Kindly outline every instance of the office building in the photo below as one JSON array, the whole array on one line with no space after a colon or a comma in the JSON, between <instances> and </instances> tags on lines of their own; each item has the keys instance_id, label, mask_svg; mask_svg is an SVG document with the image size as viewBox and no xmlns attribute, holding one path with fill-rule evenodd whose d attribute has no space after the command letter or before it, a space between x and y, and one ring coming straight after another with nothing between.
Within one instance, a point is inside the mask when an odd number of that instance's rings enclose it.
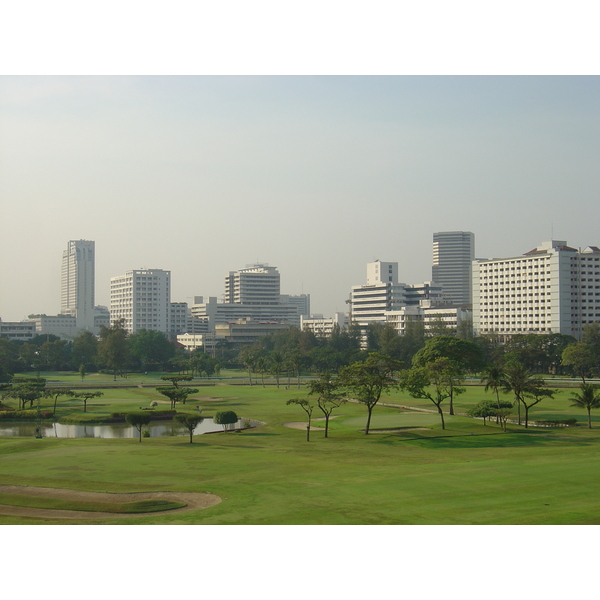
<instances>
[{"instance_id":1,"label":"office building","mask_svg":"<svg viewBox=\"0 0 600 600\"><path fill-rule=\"evenodd\" d=\"M515 334L536 333L544 334L557 333L571 335L579 340L584 326L600 319L600 248L591 245L582 251L568 246L566 241L552 240L522 255L498 259L479 259L473 262L473 326L476 334L497 333L503 339Z\"/></svg>"},{"instance_id":2,"label":"office building","mask_svg":"<svg viewBox=\"0 0 600 600\"><path fill-rule=\"evenodd\" d=\"M295 295L281 294L280 297L280 303L285 304L296 307L298 316L302 316L307 317L310 315L310 294L303 294Z\"/></svg>"},{"instance_id":3,"label":"office building","mask_svg":"<svg viewBox=\"0 0 600 600\"><path fill-rule=\"evenodd\" d=\"M433 255L432 278L434 283L442 286L446 302L458 305L468 305L472 303L472 270L471 266L474 259L474 234L470 232L458 231L433 233Z\"/></svg>"},{"instance_id":4,"label":"office building","mask_svg":"<svg viewBox=\"0 0 600 600\"><path fill-rule=\"evenodd\" d=\"M131 333L135 333L141 329L160 331L166 335L170 334L169 324L171 312L171 300L170 271L158 269L141 269L128 271L125 275L111 278L110 291L110 316L111 324L123 319L125 329Z\"/></svg>"},{"instance_id":5,"label":"office building","mask_svg":"<svg viewBox=\"0 0 600 600\"><path fill-rule=\"evenodd\" d=\"M308 317L301 316L301 330L312 332L316 337L324 339L330 338L335 328L344 329L347 325L347 316L343 313L337 311L332 318L326 318L322 315L312 315Z\"/></svg>"},{"instance_id":6,"label":"office building","mask_svg":"<svg viewBox=\"0 0 600 600\"><path fill-rule=\"evenodd\" d=\"M377 261L367 264L367 285L353 286L350 297L350 323L356 324L361 328L363 347L366 343L366 329L370 323L391 324L402 336L409 321L421 321L426 330L433 328L435 324L442 322L453 330L463 321L471 321L471 311L446 302L442 286L434 282L427 282L411 285L398 282L398 263Z\"/></svg>"},{"instance_id":7,"label":"office building","mask_svg":"<svg viewBox=\"0 0 600 600\"><path fill-rule=\"evenodd\" d=\"M276 267L272 267L267 264L258 263L236 271L231 271L225 279L225 289L224 302L249 305L278 305L280 301L280 275Z\"/></svg>"},{"instance_id":8,"label":"office building","mask_svg":"<svg viewBox=\"0 0 600 600\"><path fill-rule=\"evenodd\" d=\"M68 241L67 249L63 253L61 279L61 314L75 317L77 330L84 329L90 331L94 331L95 273L95 242L86 240Z\"/></svg>"},{"instance_id":9,"label":"office building","mask_svg":"<svg viewBox=\"0 0 600 600\"><path fill-rule=\"evenodd\" d=\"M28 341L37 335L36 326L35 322L29 321L13 322L3 321L0 318L0 337L14 341Z\"/></svg>"}]
</instances>

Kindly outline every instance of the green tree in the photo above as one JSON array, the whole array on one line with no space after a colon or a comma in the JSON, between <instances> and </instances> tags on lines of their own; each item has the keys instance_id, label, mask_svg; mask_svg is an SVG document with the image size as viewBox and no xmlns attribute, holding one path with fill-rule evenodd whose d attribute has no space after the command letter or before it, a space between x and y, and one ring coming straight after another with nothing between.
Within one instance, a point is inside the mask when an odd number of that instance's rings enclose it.
<instances>
[{"instance_id":1,"label":"green tree","mask_svg":"<svg viewBox=\"0 0 600 600\"><path fill-rule=\"evenodd\" d=\"M199 392L199 389L195 388L185 387L163 386L159 386L155 388L155 390L170 399L170 409L174 410L177 402L185 404L188 397Z\"/></svg>"},{"instance_id":2,"label":"green tree","mask_svg":"<svg viewBox=\"0 0 600 600\"><path fill-rule=\"evenodd\" d=\"M175 349L164 334L159 331L145 329L141 329L129 337L129 351L130 355L135 361L138 368L143 371L153 370L152 366L158 369L163 369L175 355Z\"/></svg>"},{"instance_id":3,"label":"green tree","mask_svg":"<svg viewBox=\"0 0 600 600\"><path fill-rule=\"evenodd\" d=\"M533 385L524 393L522 401L525 408L525 428L528 428L528 424L529 410L540 402L545 398L552 398L554 393L552 390L535 385Z\"/></svg>"},{"instance_id":4,"label":"green tree","mask_svg":"<svg viewBox=\"0 0 600 600\"><path fill-rule=\"evenodd\" d=\"M485 384L485 391L493 390L496 396L497 408L500 408L499 390L506 387L505 377L502 369L499 365L493 364L486 368L481 379L481 383Z\"/></svg>"},{"instance_id":5,"label":"green tree","mask_svg":"<svg viewBox=\"0 0 600 600\"><path fill-rule=\"evenodd\" d=\"M583 342L575 342L565 347L562 353L562 364L571 367L576 374L582 378L582 384L586 383L585 377L589 375L596 365L596 357L591 346Z\"/></svg>"},{"instance_id":6,"label":"green tree","mask_svg":"<svg viewBox=\"0 0 600 600\"><path fill-rule=\"evenodd\" d=\"M476 418L482 418L485 426L486 424L486 419L495 416L495 412L497 408L497 404L489 400L485 400L480 402L475 406L470 408L467 412L468 416Z\"/></svg>"},{"instance_id":7,"label":"green tree","mask_svg":"<svg viewBox=\"0 0 600 600\"><path fill-rule=\"evenodd\" d=\"M304 410L307 415L306 440L308 443L310 440L310 436L311 418L314 406L309 400L301 398L299 399L293 398L295 399L289 399L286 403L287 405L294 404L300 406Z\"/></svg>"},{"instance_id":8,"label":"green tree","mask_svg":"<svg viewBox=\"0 0 600 600\"><path fill-rule=\"evenodd\" d=\"M308 384L309 390L308 395L315 395L317 406L325 416L325 439L328 435L329 420L333 411L347 402L340 390L340 386L338 381L331 378L330 374L326 373L320 375L319 379Z\"/></svg>"},{"instance_id":9,"label":"green tree","mask_svg":"<svg viewBox=\"0 0 600 600\"><path fill-rule=\"evenodd\" d=\"M430 400L436 407L441 420L442 429L445 429L445 424L444 415L441 406L443 401L449 398L451 393L448 383L451 378L451 374L453 367L452 363L447 357L442 357L430 362L426 363L425 366L415 366L402 372L400 379L400 387L409 393L413 398L425 398Z\"/></svg>"},{"instance_id":10,"label":"green tree","mask_svg":"<svg viewBox=\"0 0 600 600\"><path fill-rule=\"evenodd\" d=\"M257 355L255 362L255 366L256 370L260 373L261 377L262 385L263 389L265 387L264 376L265 373L268 369L268 363L266 357L262 355Z\"/></svg>"},{"instance_id":11,"label":"green tree","mask_svg":"<svg viewBox=\"0 0 600 600\"><path fill-rule=\"evenodd\" d=\"M137 429L139 433L139 441L141 444L142 438L142 431L143 427L149 424L152 419L152 415L147 413L133 412L125 414L125 419L127 423Z\"/></svg>"},{"instance_id":12,"label":"green tree","mask_svg":"<svg viewBox=\"0 0 600 600\"><path fill-rule=\"evenodd\" d=\"M225 411L221 411L216 413L213 419L214 423L223 425L224 431L227 431L229 425L232 425L238 422L239 418L235 412L230 410Z\"/></svg>"},{"instance_id":13,"label":"green tree","mask_svg":"<svg viewBox=\"0 0 600 600\"><path fill-rule=\"evenodd\" d=\"M449 359L458 365L460 369L466 372L477 372L484 366L484 354L480 347L473 342L455 337L449 336L439 336L426 340L424 347L415 354L412 361L413 366L423 366L440 358L444 357Z\"/></svg>"},{"instance_id":14,"label":"green tree","mask_svg":"<svg viewBox=\"0 0 600 600\"><path fill-rule=\"evenodd\" d=\"M280 376L285 364L285 359L283 353L278 351L272 351L269 356L269 360L272 374L275 374L277 388L281 387L280 386Z\"/></svg>"},{"instance_id":15,"label":"green tree","mask_svg":"<svg viewBox=\"0 0 600 600\"><path fill-rule=\"evenodd\" d=\"M13 341L0 337L0 382L8 383L18 368L19 358L19 351L17 346ZM31 360L24 363L28 368L31 364ZM21 348L26 345L24 343Z\"/></svg>"},{"instance_id":16,"label":"green tree","mask_svg":"<svg viewBox=\"0 0 600 600\"><path fill-rule=\"evenodd\" d=\"M49 388L44 390L44 397L52 398L54 402L53 405L53 412L56 413L56 409L57 403L58 398L62 396L69 397L74 397L75 393L72 389L63 387L56 388Z\"/></svg>"},{"instance_id":17,"label":"green tree","mask_svg":"<svg viewBox=\"0 0 600 600\"><path fill-rule=\"evenodd\" d=\"M170 381L175 388L178 388L180 383L184 381L192 381L192 375L163 375L160 380Z\"/></svg>"},{"instance_id":18,"label":"green tree","mask_svg":"<svg viewBox=\"0 0 600 600\"><path fill-rule=\"evenodd\" d=\"M100 336L100 340L98 348L98 360L109 369L113 371L115 382L118 373L124 373L128 363L129 357L128 334L124 327L124 320L119 320L113 324L110 328L101 327Z\"/></svg>"},{"instance_id":19,"label":"green tree","mask_svg":"<svg viewBox=\"0 0 600 600\"><path fill-rule=\"evenodd\" d=\"M204 421L204 417L198 414L198 415L186 413L182 413L174 416L174 420L181 424L188 430L190 437L190 443L193 443L193 434L197 426Z\"/></svg>"},{"instance_id":20,"label":"green tree","mask_svg":"<svg viewBox=\"0 0 600 600\"><path fill-rule=\"evenodd\" d=\"M355 396L358 401L366 406L368 414L364 435L368 435L372 413L382 394L398 387L398 383L395 376L401 369L401 363L388 356L374 352L369 354L364 362L355 362L340 371L338 379L340 386Z\"/></svg>"},{"instance_id":21,"label":"green tree","mask_svg":"<svg viewBox=\"0 0 600 600\"><path fill-rule=\"evenodd\" d=\"M84 404L84 411L82 412L87 412L87 401L94 398L103 396L103 392L91 392L76 392L75 399L79 399L83 400Z\"/></svg>"},{"instance_id":22,"label":"green tree","mask_svg":"<svg viewBox=\"0 0 600 600\"><path fill-rule=\"evenodd\" d=\"M592 429L591 413L591 409L600 408L600 388L596 385L582 383L580 386L580 392L573 392L570 398L572 406L586 409L588 414L588 428Z\"/></svg>"},{"instance_id":23,"label":"green tree","mask_svg":"<svg viewBox=\"0 0 600 600\"><path fill-rule=\"evenodd\" d=\"M594 321L596 322L584 326L583 333L581 341L588 345L591 349L596 361L596 370L600 372L600 321Z\"/></svg>"},{"instance_id":24,"label":"green tree","mask_svg":"<svg viewBox=\"0 0 600 600\"><path fill-rule=\"evenodd\" d=\"M245 348L240 352L239 357L241 361L248 370L249 385L252 386L253 385L252 378L252 373L255 368L257 355L255 349L251 348Z\"/></svg>"},{"instance_id":25,"label":"green tree","mask_svg":"<svg viewBox=\"0 0 600 600\"><path fill-rule=\"evenodd\" d=\"M507 422L510 415L512 411L512 403L504 402L500 402L500 408L496 408L494 412L498 419L505 433L507 430Z\"/></svg>"},{"instance_id":26,"label":"green tree","mask_svg":"<svg viewBox=\"0 0 600 600\"><path fill-rule=\"evenodd\" d=\"M87 374L86 371L85 365L82 363L79 368L79 374L81 378L82 383L83 382L86 375Z\"/></svg>"},{"instance_id":27,"label":"green tree","mask_svg":"<svg viewBox=\"0 0 600 600\"><path fill-rule=\"evenodd\" d=\"M73 366L84 364L87 370L95 369L96 365L99 341L90 331L84 331L76 337L73 342L72 355Z\"/></svg>"},{"instance_id":28,"label":"green tree","mask_svg":"<svg viewBox=\"0 0 600 600\"><path fill-rule=\"evenodd\" d=\"M301 354L298 350L294 350L289 353L288 357L289 365L295 372L297 377L297 388L300 389L300 382L301 372L302 368L306 361L306 357Z\"/></svg>"},{"instance_id":29,"label":"green tree","mask_svg":"<svg viewBox=\"0 0 600 600\"><path fill-rule=\"evenodd\" d=\"M533 390L543 388L543 379L533 376L529 370L521 363L511 358L504 365L504 393L513 392L518 411L518 424L521 425L521 404L525 404L525 395L532 392Z\"/></svg>"},{"instance_id":30,"label":"green tree","mask_svg":"<svg viewBox=\"0 0 600 600\"><path fill-rule=\"evenodd\" d=\"M13 378L13 383L8 390L3 393L4 397L17 399L19 402L19 407L21 410L25 409L26 402L29 402L31 408L34 402L43 396L44 392L45 379L41 378L31 379L19 379Z\"/></svg>"}]
</instances>

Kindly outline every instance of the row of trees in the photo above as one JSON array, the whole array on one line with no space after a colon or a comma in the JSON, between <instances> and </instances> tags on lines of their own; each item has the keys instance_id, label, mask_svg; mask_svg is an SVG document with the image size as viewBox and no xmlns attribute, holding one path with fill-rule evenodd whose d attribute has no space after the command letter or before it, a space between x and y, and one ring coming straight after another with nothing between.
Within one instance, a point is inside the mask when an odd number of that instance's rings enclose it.
<instances>
[{"instance_id":1,"label":"row of trees","mask_svg":"<svg viewBox=\"0 0 600 600\"><path fill-rule=\"evenodd\" d=\"M20 410L25 410L28 403L30 409L34 408L34 403L39 402L42 398L51 399L53 402L53 413L56 413L56 409L59 398L69 398L78 399L83 402L83 411L87 413L87 403L90 399L102 396L103 392L98 391L94 392L85 390L78 390L76 391L66 387L46 387L46 379L37 377L31 378L25 378L15 377L8 383L4 383L0 384L0 394L3 400L8 398L17 399Z\"/></svg>"},{"instance_id":2,"label":"row of trees","mask_svg":"<svg viewBox=\"0 0 600 600\"><path fill-rule=\"evenodd\" d=\"M141 330L134 334L128 334L120 322L108 328L102 328L99 338L86 331L77 336L72 342L60 339L52 335L35 336L30 342L18 342L0 338L0 381L8 382L14 373L21 372L60 371L78 371L83 374L104 369L116 375L124 375L132 371L148 371L152 370L188 372L200 376L204 375L209 376L219 372L220 361L200 350L190 355L171 341L161 332L150 330Z\"/></svg>"},{"instance_id":3,"label":"row of trees","mask_svg":"<svg viewBox=\"0 0 600 600\"><path fill-rule=\"evenodd\" d=\"M443 430L445 426L443 403L448 401L448 413L454 415L454 399L467 390L463 384L468 374L483 373L481 380L486 390L494 393L496 400L481 403L471 411L471 415L486 418L494 415L506 431L506 422L516 406L518 424L528 427L530 410L546 398L552 398L555 391L546 387L543 378L535 374L512 352L503 353L492 363L486 365L485 352L479 345L471 341L449 336L439 336L427 340L422 348L413 355L409 368L405 368L405 363L381 352L370 352L365 359L344 367L334 376L325 372L317 382L310 382L307 398L289 400L288 404L299 404L308 416L307 436L309 440L310 422L313 409L318 407L325 416L327 438L328 422L332 410L340 406L348 395L365 405L367 412L365 434L369 434L372 412L384 392L394 389L402 389L415 398L429 399L437 409ZM600 407L600 393L599 388L583 381L579 392L574 392L571 397L572 405L587 409L589 426L591 429L591 409ZM500 398L500 393L513 395L512 403ZM316 405L311 398L316 398Z\"/></svg>"}]
</instances>

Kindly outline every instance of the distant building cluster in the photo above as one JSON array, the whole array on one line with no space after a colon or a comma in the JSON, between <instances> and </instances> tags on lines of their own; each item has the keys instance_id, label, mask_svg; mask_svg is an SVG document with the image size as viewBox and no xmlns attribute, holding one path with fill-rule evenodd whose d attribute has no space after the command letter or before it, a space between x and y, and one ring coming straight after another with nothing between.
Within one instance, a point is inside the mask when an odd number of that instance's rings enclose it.
<instances>
[{"instance_id":1,"label":"distant building cluster","mask_svg":"<svg viewBox=\"0 0 600 600\"><path fill-rule=\"evenodd\" d=\"M0 336L15 340L27 340L38 334L53 334L65 339L74 339L82 330L98 335L101 328L120 322L130 334L145 329L159 331L189 350L201 347L212 351L221 340L240 346L253 343L258 337L294 326L312 332L318 337L330 337L336 328L343 329L353 324L364 334L371 323L387 324L403 336L415 322L426 332L440 326L451 329L467 328L477 334L496 333L502 338L525 333L562 333L579 338L585 325L600 320L600 249L594 245L581 250L568 246L566 241L549 241L522 255L508 258L475 258L474 235L469 231L434 232L431 280L416 284L402 283L399 279L399 262L375 261L367 264L365 284L352 286L347 302L348 313L339 312L330 317L310 313L310 294L281 294L279 272L276 267L259 263L231 272L225 277L223 298L195 296L191 304L171 301L171 272L160 269L134 269L110 280L110 308L95 305L95 242L86 240L69 241L62 257L61 284L61 313L55 316L33 315L21 322L0 322Z\"/></svg>"}]
</instances>

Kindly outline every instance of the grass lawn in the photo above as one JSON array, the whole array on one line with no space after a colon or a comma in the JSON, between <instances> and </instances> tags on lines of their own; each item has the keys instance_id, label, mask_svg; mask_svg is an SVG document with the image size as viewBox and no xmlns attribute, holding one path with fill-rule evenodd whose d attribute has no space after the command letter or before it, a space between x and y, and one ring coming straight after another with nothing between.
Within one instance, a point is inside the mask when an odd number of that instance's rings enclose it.
<instances>
[{"instance_id":1,"label":"grass lawn","mask_svg":"<svg viewBox=\"0 0 600 600\"><path fill-rule=\"evenodd\" d=\"M510 426L506 434L498 426L460 416L447 417L445 430L441 429L437 414L377 406L372 421L373 433L365 437L366 408L351 402L334 412L328 440L321 431L311 432L311 441L307 444L304 431L281 426L284 422L305 421L306 414L297 406L286 406L286 399L305 395L305 390L223 384L203 387L188 407L202 406L206 417L225 409L234 410L239 416L264 421L264 426L238 433L221 433L194 437L193 445L186 437L127 439L0 438L0 484L50 487L102 492L178 491L185 492L212 492L224 500L208 509L143 517L120 517L118 524L581 524L600 523L600 454L598 450L600 428L587 430L585 412L568 406L569 390L561 390L554 400L545 400L532 410L531 419L578 417L577 427L549 429ZM105 395L88 403L88 413L101 415L136 409L162 397L151 388L104 389ZM456 413L462 413L479 400L493 397L480 387L471 387L455 402ZM433 409L431 402L411 398L396 391L382 402ZM59 414L72 417L82 411L81 401L60 400ZM1 524L32 523L64 523L58 520L0 516ZM115 523L110 518L72 521L76 523ZM388 434L376 430L396 430Z\"/></svg>"}]
</instances>

